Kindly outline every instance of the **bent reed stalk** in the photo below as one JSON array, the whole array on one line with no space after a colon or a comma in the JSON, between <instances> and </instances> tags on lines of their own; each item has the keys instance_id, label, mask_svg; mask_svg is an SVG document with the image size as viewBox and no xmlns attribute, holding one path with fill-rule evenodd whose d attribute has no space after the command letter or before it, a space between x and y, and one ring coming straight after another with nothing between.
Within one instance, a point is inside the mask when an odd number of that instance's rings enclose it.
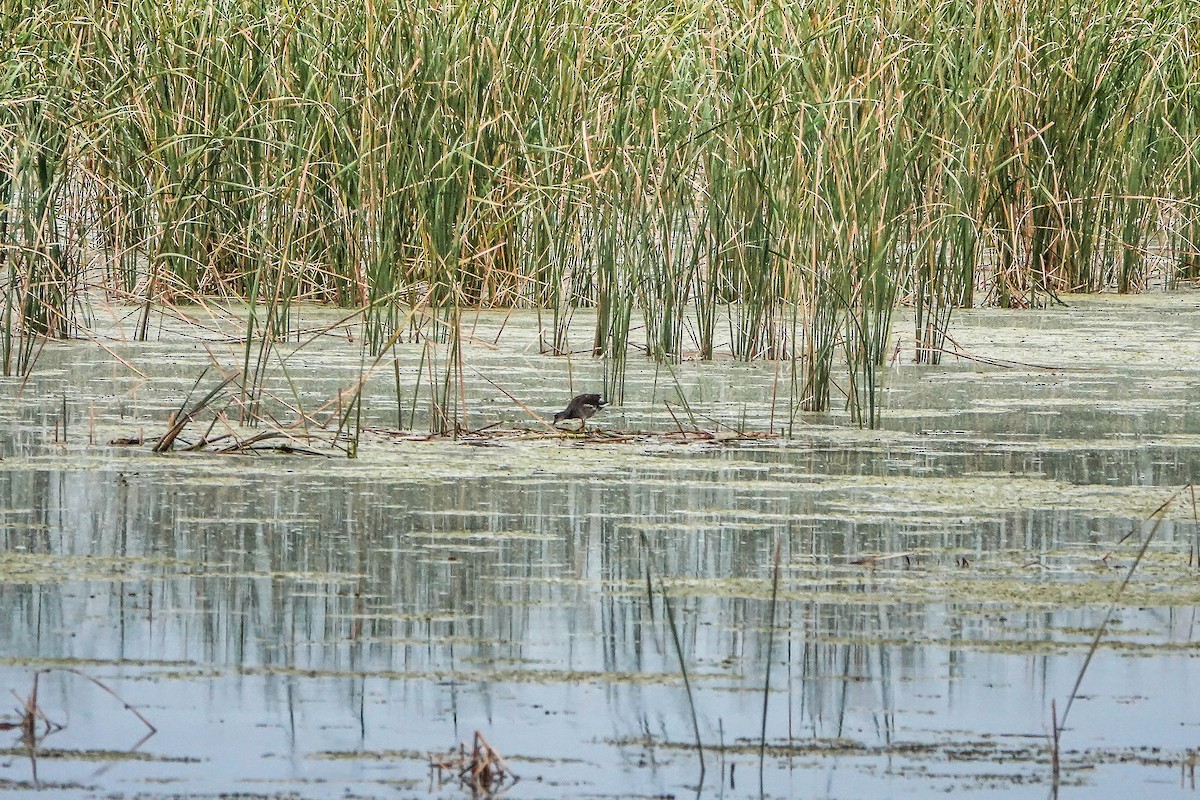
<instances>
[{"instance_id":1,"label":"bent reed stalk","mask_svg":"<svg viewBox=\"0 0 1200 800\"><path fill-rule=\"evenodd\" d=\"M1 349L5 373L29 371L39 338L71 336L89 291L144 306L215 296L246 299L259 306L247 323L244 400L253 407L272 341L288 338L295 300L364 308L367 346L377 354L405 323L456 318L464 307L551 308L547 352L563 353L572 308L596 309L593 354L604 359L604 391L620 401L628 347L669 363L685 356L793 359L792 412L827 410L833 376L845 368L849 409L861 425L877 424L880 373L897 302L913 304L917 361L937 362L952 309L985 301L1011 307L1044 305L1066 291L1139 290L1155 279L1196 278L1199 271L1200 7L1189 0L977 4L924 0L898 7L875 0L622 2L375 0L264 3L260 0L61 0L39 4L0 0L0 267L5 291ZM452 427L456 368L450 365L436 411ZM445 359L460 358L452 335Z\"/></svg>"}]
</instances>

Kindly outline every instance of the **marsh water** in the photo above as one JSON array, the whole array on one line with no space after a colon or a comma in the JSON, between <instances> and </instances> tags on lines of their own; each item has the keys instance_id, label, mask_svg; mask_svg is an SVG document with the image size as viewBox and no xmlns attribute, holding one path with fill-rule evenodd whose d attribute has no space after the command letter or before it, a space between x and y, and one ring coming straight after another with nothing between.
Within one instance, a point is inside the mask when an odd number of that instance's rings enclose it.
<instances>
[{"instance_id":1,"label":"marsh water","mask_svg":"<svg viewBox=\"0 0 1200 800\"><path fill-rule=\"evenodd\" d=\"M689 361L667 369L631 358L624 401L595 417L592 436L551 436L537 422L601 379L591 358L540 356L534 315L480 314L464 354L468 427L491 432L457 440L412 436L390 364L370 381L357 459L314 446L314 453L151 452L150 446L109 443L159 435L207 366L199 392L242 363L236 313L211 315L199 329L164 314L150 343L129 341L131 309L98 309L92 340L47 345L30 380L4 379L0 437L0 685L14 694L6 721L15 723L37 677L38 737L1 730L0 791L13 796L191 797L466 797L470 792L429 765L481 732L519 778L507 797L1047 797L1052 790L1052 708L1061 718L1099 628L1107 619L1060 738L1059 797L1195 797L1194 769L1200 744L1200 532L1189 484L1200 466L1200 292L1074 299L1047 311L957 313L951 336L968 357L927 368L910 365L906 321L895 323L902 354L887 371L882 430L858 430L843 413L797 416L787 438L780 365ZM317 410L360 374L364 354L352 329L304 345L283 345L268 387L280 423ZM415 392L421 345L399 346L400 385ZM683 426L726 433L707 439L671 436Z\"/></svg>"}]
</instances>

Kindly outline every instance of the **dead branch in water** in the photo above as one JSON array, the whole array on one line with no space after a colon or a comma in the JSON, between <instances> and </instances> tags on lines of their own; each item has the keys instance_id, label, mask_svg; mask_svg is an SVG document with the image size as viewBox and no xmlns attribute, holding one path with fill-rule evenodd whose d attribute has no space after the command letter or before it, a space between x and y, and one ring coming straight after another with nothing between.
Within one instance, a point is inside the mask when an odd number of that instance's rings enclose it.
<instances>
[{"instance_id":1,"label":"dead branch in water","mask_svg":"<svg viewBox=\"0 0 1200 800\"><path fill-rule=\"evenodd\" d=\"M90 682L112 697L146 726L150 733L157 733L157 728L131 704L125 700L105 683L75 668L59 667L52 667L35 671L33 678L33 685L29 696L23 699L13 691L12 693L21 704L20 719L17 723L0 721L0 730L10 730L21 728L29 737L35 733L37 719L43 721L47 727L42 736L63 729L64 725L51 721L42 710L38 702L38 689L40 676L56 670L74 675Z\"/></svg>"},{"instance_id":2,"label":"dead branch in water","mask_svg":"<svg viewBox=\"0 0 1200 800\"><path fill-rule=\"evenodd\" d=\"M499 797L519 781L505 760L486 740L480 731L475 731L471 753L467 753L465 744L460 744L457 752L445 756L429 755L431 768L437 771L437 784L441 786L443 771L453 772L463 787L469 789L474 797L492 798Z\"/></svg>"},{"instance_id":3,"label":"dead branch in water","mask_svg":"<svg viewBox=\"0 0 1200 800\"><path fill-rule=\"evenodd\" d=\"M140 712L105 683L75 668L53 667L34 671L33 683L29 696L25 699L12 692L20 704L18 722L0 721L0 731L20 729L22 742L26 749L30 761L33 783L38 786L38 750L41 743L48 736L64 729L65 725L54 722L45 714L38 702L38 688L41 675L56 670L68 673L87 680L114 698L124 709L132 714L148 729L146 734L128 750L129 754L136 751L150 738L157 733L157 728ZM39 733L37 724L39 720L45 724L44 729Z\"/></svg>"},{"instance_id":4,"label":"dead branch in water","mask_svg":"<svg viewBox=\"0 0 1200 800\"><path fill-rule=\"evenodd\" d=\"M221 391L238 377L239 373L235 373L229 376L186 412L183 409L187 401L186 397L169 429L158 441L153 448L154 452L161 453L169 450L174 441L190 422L219 395ZM196 382L197 387L204 376L203 371Z\"/></svg>"},{"instance_id":5,"label":"dead branch in water","mask_svg":"<svg viewBox=\"0 0 1200 800\"><path fill-rule=\"evenodd\" d=\"M884 561L900 559L905 559L907 563L914 557L918 555L914 550L905 552L889 554L869 555L850 561L848 564L858 566L870 566Z\"/></svg>"}]
</instances>

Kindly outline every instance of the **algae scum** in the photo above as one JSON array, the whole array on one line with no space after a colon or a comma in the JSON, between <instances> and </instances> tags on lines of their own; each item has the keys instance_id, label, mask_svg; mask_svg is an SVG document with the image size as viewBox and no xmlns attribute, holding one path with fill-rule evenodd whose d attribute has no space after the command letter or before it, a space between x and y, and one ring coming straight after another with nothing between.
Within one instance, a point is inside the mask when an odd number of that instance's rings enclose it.
<instances>
[{"instance_id":1,"label":"algae scum","mask_svg":"<svg viewBox=\"0 0 1200 800\"><path fill-rule=\"evenodd\" d=\"M1042 796L1051 790L1051 705L1061 715L1098 629L1147 534L1155 534L1101 637L1061 737L1061 797L1191 796L1200 734L1196 671L1200 536L1189 491L1151 521L1153 512L1196 475L1200 452L1200 314L1195 293L1129 299L1091 298L1048 313L963 312L952 333L960 346L1003 367L962 360L936 368L893 367L888 373L883 431L857 431L838 417L799 418L792 440L765 436L682 441L671 413L686 404L700 426L734 423L764 433L779 421L766 402L779 375L771 365L683 364L667 377L651 364L631 365L626 401L596 417L596 438L501 434L519 427L541 430L518 405L484 380L467 380L473 428L495 423L491 438L422 441L398 432L386 376L373 379L358 459L282 454L151 453L149 446L108 446L113 439L158 436L205 365L236 360L236 348L186 340L165 321L156 343L124 343L116 325L104 344L49 345L30 383L6 379L0 488L1 684L25 700L36 680L41 719L34 749L19 730L6 730L0 787L7 795L379 797L467 797L455 781L436 782L429 760L482 733L520 779L509 797L729 797ZM596 381L594 363L537 356L534 318L486 316L464 360L542 416ZM362 351L350 338L309 346L286 374L297 402L318 403L355 378ZM126 702L158 729L151 737Z\"/></svg>"}]
</instances>

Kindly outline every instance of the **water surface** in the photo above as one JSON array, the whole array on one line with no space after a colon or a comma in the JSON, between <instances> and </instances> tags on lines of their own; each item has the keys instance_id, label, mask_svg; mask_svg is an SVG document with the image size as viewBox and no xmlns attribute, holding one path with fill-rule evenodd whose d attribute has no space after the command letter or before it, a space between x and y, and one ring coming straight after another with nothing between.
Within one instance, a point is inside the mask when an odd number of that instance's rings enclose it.
<instances>
[{"instance_id":1,"label":"water surface","mask_svg":"<svg viewBox=\"0 0 1200 800\"><path fill-rule=\"evenodd\" d=\"M1189 492L1176 499L1155 527L1150 515L1196 474L1200 444L1200 308L1195 294L1078 300L1041 314L978 310L956 316L953 338L969 353L1003 365L953 359L933 369L900 362L888 369L884 430L857 431L841 413L798 417L791 436L683 442L669 436L685 400L700 428L780 433L788 418L776 365L632 363L625 402L596 418L600 438L549 437L501 388L544 416L600 379L593 361L539 356L532 316L481 314L465 362L470 428L494 425L491 438L422 441L400 430L391 367L372 378L358 457L153 452L108 441L160 434L203 370L241 366L232 319L210 321L203 336L166 317L154 342L132 343L98 313L104 348L86 341L49 345L31 381L5 379L0 470L0 685L25 698L39 669L39 708L61 728L30 748L11 730L0 765L0 789L13 796L196 797L463 797L461 787L432 783L428 759L482 732L520 778L510 797L923 797L945 792L972 797L1049 795L1051 703L1062 713L1094 637L1145 536L1155 535L1101 638L1062 736L1062 797L1195 796L1189 773L1200 743L1200 709L1195 705L1200 536ZM269 380L272 414L312 413L355 381L363 361L357 338L328 336L282 358ZM420 344L399 347L402 385L415 388ZM146 728L121 702L135 706L159 731L141 744ZM707 767L701 782L693 710ZM680 638L671 635L664 592Z\"/></svg>"}]
</instances>

